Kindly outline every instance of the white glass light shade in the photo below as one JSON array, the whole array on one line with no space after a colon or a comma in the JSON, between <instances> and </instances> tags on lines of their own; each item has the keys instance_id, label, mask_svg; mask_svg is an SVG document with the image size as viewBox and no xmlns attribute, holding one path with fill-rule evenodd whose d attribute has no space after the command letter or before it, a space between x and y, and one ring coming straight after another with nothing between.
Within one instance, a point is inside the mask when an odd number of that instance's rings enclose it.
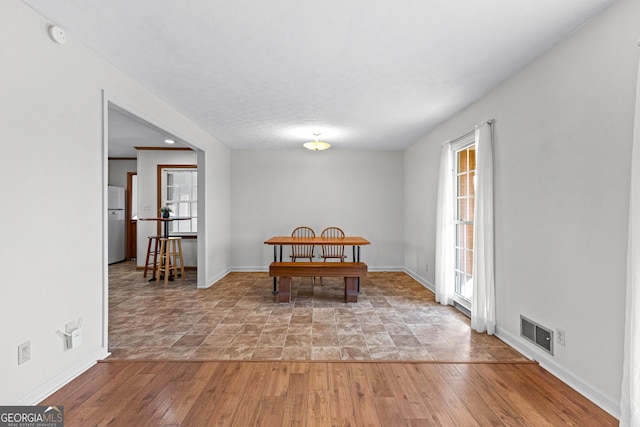
<instances>
[{"instance_id":1,"label":"white glass light shade","mask_svg":"<svg viewBox=\"0 0 640 427\"><path fill-rule=\"evenodd\" d=\"M315 141L307 142L303 144L304 147L310 150L312 150L316 151L328 149L330 146L330 144L326 142L322 142L317 140Z\"/></svg>"}]
</instances>

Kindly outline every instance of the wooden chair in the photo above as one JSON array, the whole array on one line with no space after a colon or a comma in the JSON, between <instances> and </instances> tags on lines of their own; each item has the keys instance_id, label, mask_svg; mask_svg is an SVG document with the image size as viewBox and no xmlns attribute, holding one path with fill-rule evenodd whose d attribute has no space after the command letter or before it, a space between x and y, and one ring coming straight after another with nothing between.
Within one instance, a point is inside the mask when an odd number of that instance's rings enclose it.
<instances>
[{"instance_id":1,"label":"wooden chair","mask_svg":"<svg viewBox=\"0 0 640 427\"><path fill-rule=\"evenodd\" d=\"M298 258L307 259L307 257L311 263L315 255L314 252L314 245L292 245L292 253L290 256L294 263ZM291 235L292 237L311 238L315 237L315 233L313 229L309 227L305 226L301 226L294 229ZM312 279L312 285L315 285L315 276Z\"/></svg>"},{"instance_id":2,"label":"wooden chair","mask_svg":"<svg viewBox=\"0 0 640 427\"><path fill-rule=\"evenodd\" d=\"M345 262L346 256L344 253L344 245L321 245L322 250L322 254L321 256L325 262L329 259L336 259L341 262ZM344 238L345 234L341 228L335 227L326 227L321 233L321 237L328 238ZM323 277L320 278L320 283L323 284Z\"/></svg>"},{"instance_id":3,"label":"wooden chair","mask_svg":"<svg viewBox=\"0 0 640 427\"><path fill-rule=\"evenodd\" d=\"M346 259L346 255L344 253L345 249L344 245L322 245L322 253L321 257L326 261L329 259L338 259L341 263ZM321 233L321 237L326 238L334 238L338 239L346 237L344 231L337 227L329 227L324 229Z\"/></svg>"},{"instance_id":4,"label":"wooden chair","mask_svg":"<svg viewBox=\"0 0 640 427\"><path fill-rule=\"evenodd\" d=\"M292 245L292 253L290 256L294 262L299 258L307 259L308 258L311 263L314 256L314 245ZM315 237L315 232L310 227L303 226L295 228L290 236L294 237L307 238L311 238Z\"/></svg>"}]
</instances>

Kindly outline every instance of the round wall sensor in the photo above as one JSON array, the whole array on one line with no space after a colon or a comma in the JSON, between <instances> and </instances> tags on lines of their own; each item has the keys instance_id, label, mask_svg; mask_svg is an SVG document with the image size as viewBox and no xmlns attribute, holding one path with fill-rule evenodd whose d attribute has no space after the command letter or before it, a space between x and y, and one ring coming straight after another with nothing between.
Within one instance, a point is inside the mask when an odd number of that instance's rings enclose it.
<instances>
[{"instance_id":1,"label":"round wall sensor","mask_svg":"<svg viewBox=\"0 0 640 427\"><path fill-rule=\"evenodd\" d=\"M57 43L61 44L65 44L67 41L67 37L65 32L60 28L52 24L49 28L49 34L52 40Z\"/></svg>"}]
</instances>

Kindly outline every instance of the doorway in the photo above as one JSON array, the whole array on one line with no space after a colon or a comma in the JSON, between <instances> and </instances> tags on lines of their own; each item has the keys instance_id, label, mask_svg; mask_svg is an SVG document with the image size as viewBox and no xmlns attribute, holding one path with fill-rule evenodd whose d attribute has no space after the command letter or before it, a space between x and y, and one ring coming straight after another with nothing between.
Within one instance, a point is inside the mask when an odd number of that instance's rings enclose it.
<instances>
[{"instance_id":1,"label":"doorway","mask_svg":"<svg viewBox=\"0 0 640 427\"><path fill-rule=\"evenodd\" d=\"M162 145L168 137L175 139L175 146L182 146L182 150L192 150L196 152L198 170L204 177L205 165L205 152L201 149L195 147L184 138L164 130L161 125L147 119L139 113L134 113L132 109L110 100L108 95L103 92L103 196L105 207L107 203L107 187L109 182L110 158L127 158L138 163L138 150L147 147L157 147ZM108 232L106 208L103 219L103 240L104 244L103 267L102 316L102 346L108 350L109 324L109 268L107 260L107 240ZM131 175L123 176L120 185L129 189L127 199L130 198L129 209L126 219L138 218L140 210L140 181L139 172L136 167ZM195 265L197 269L197 279L196 288L206 288L206 246L204 228L204 223L197 233L197 253L195 257ZM134 224L128 220L131 240L125 249L129 251L128 259L135 259L136 265L140 260L144 261L144 253L141 257L137 252L140 247L137 240L138 228L137 219ZM198 214L199 218L205 218L205 202L198 205ZM200 200L204 201L204 185L198 188Z\"/></svg>"},{"instance_id":2,"label":"doorway","mask_svg":"<svg viewBox=\"0 0 640 427\"><path fill-rule=\"evenodd\" d=\"M145 172L142 176L139 168L150 169L149 157L155 159L156 154L149 155L146 153L157 153L158 159L169 156L177 158L184 157L188 152L192 164L196 164L198 172L204 177L204 152L192 146L189 142L172 132L165 131L161 126L124 107L109 100L105 100L105 145L106 156L109 160L107 182L115 181L127 189L126 224L127 236L125 240L125 260L136 260L138 268L144 268L140 263L145 259L148 235L158 234L154 231L147 230L147 225L139 222L140 217L153 218L159 216L156 207L156 193L155 166L153 166L153 177ZM204 247L204 232L196 232L191 241L191 265L203 272L205 260L200 249ZM197 206L198 211L196 217L203 218L204 202ZM198 287L205 287L201 282L205 281L205 274L198 274ZM117 160L129 160L128 169L125 162L120 162L120 166L113 166ZM204 199L202 188L198 188L200 201ZM120 174L115 180L111 174ZM172 144L167 144L170 139Z\"/></svg>"}]
</instances>

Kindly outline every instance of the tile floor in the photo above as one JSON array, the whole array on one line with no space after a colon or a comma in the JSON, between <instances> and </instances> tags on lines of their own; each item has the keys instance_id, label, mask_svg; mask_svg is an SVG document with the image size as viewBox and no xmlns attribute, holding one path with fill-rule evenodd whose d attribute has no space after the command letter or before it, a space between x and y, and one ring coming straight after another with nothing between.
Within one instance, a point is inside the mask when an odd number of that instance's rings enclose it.
<instances>
[{"instance_id":1,"label":"tile floor","mask_svg":"<svg viewBox=\"0 0 640 427\"><path fill-rule=\"evenodd\" d=\"M523 361L527 359L495 337L473 332L469 325L469 319L455 309L435 303L433 294L406 274L399 272L372 272L361 284L362 293L357 303L344 303L342 279L324 279L324 285L312 286L310 278L293 278L291 303L277 303L272 292L273 280L265 273L231 273L208 289L200 290L195 287L196 271L187 271L185 282L149 283L130 261L109 266L109 348L112 359L178 360L343 360L484 361Z\"/></svg>"}]
</instances>

